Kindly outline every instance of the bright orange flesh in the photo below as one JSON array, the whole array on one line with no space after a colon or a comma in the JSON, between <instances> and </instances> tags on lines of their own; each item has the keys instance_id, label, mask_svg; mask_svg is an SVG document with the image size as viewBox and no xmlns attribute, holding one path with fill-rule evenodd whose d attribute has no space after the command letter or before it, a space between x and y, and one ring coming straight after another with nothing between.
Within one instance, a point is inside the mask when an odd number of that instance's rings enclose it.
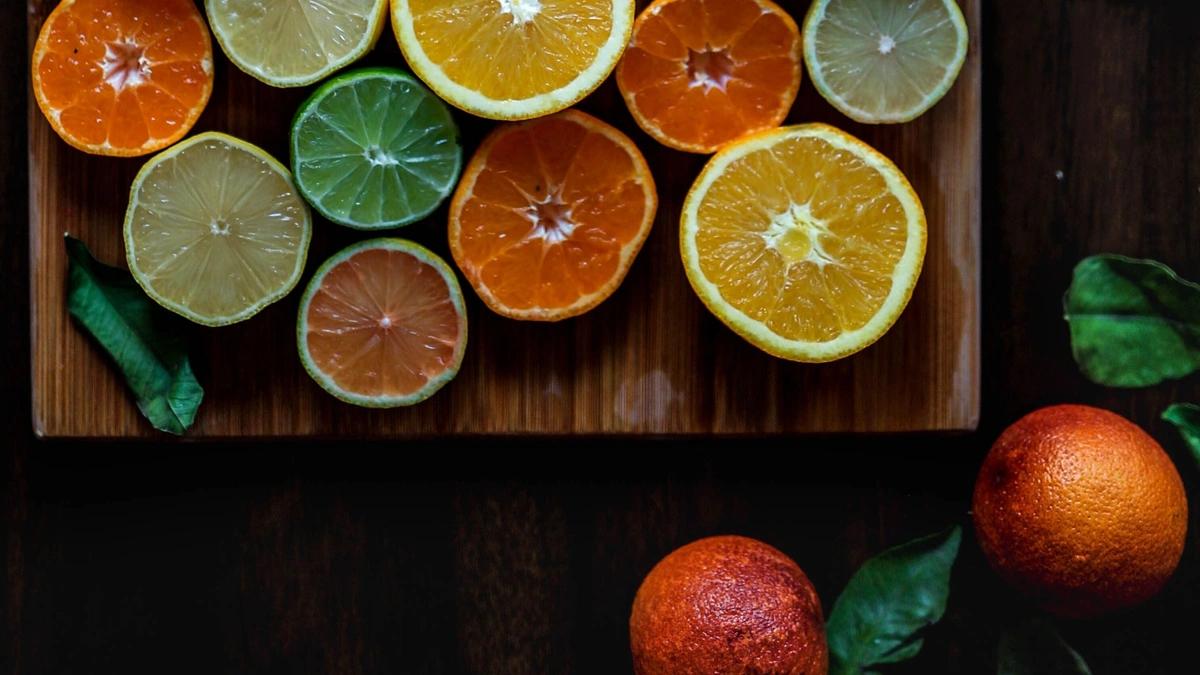
<instances>
[{"instance_id":1,"label":"bright orange flesh","mask_svg":"<svg viewBox=\"0 0 1200 675\"><path fill-rule=\"evenodd\" d=\"M470 164L453 200L450 219L450 243L456 262L484 301L497 313L519 319L556 320L581 314L605 299L618 287L650 229L658 202L648 166L634 144L616 129L583 113L571 110L545 118L500 127L487 138Z\"/></svg>"},{"instance_id":2,"label":"bright orange flesh","mask_svg":"<svg viewBox=\"0 0 1200 675\"><path fill-rule=\"evenodd\" d=\"M395 398L413 395L451 369L456 370L462 357L462 342L465 337L465 320L445 279L432 265L405 251L369 247L329 268L307 308L307 345L313 364L342 390L358 396Z\"/></svg>"},{"instance_id":3,"label":"bright orange flesh","mask_svg":"<svg viewBox=\"0 0 1200 675\"><path fill-rule=\"evenodd\" d=\"M746 134L776 126L784 120L798 92L801 79L801 38L794 20L771 0L657 0L640 15L635 24L632 41L617 69L617 82L632 114L645 131L667 146L686 151L709 153Z\"/></svg>"},{"instance_id":4,"label":"bright orange flesh","mask_svg":"<svg viewBox=\"0 0 1200 675\"><path fill-rule=\"evenodd\" d=\"M132 156L154 152L172 144L187 134L207 104L213 85L211 36L193 0L64 0L47 19L38 38L32 58L32 80L37 103L56 132L72 146L93 154Z\"/></svg>"}]
</instances>

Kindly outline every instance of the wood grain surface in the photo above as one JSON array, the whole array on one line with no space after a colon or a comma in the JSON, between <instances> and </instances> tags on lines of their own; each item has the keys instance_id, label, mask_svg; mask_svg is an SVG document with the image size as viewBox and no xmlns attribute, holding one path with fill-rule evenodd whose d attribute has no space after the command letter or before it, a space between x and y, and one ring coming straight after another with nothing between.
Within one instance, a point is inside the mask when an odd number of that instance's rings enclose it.
<instances>
[{"instance_id":1,"label":"wood grain surface","mask_svg":"<svg viewBox=\"0 0 1200 675\"><path fill-rule=\"evenodd\" d=\"M449 434L759 434L817 432L867 432L974 429L979 416L980 256L980 0L963 2L972 36L968 59L956 86L930 113L911 124L873 127L854 124L828 106L806 80L789 122L826 121L856 134L895 160L922 198L930 225L925 269L908 309L886 338L857 356L817 367L779 361L750 346L712 317L692 293L679 260L677 230L681 200L706 159L663 148L635 127L611 79L580 106L622 128L639 143L655 174L662 202L653 232L619 292L586 316L552 326L517 322L494 316L468 290L471 343L459 377L431 400L408 410L364 411L336 401L311 382L299 364L293 340L298 291L248 322L219 330L188 326L194 366L207 395L191 437L428 437ZM34 426L41 437L111 438L157 436L138 412L110 363L72 322L64 309L65 256L61 240L65 231L84 240L101 261L124 266L121 232L129 185L144 159L91 158L70 148L55 135L30 98L29 141ZM284 159L290 118L309 90L275 90L243 74L219 57L214 95L196 130L220 130L251 141ZM306 277L334 251L365 236L317 218ZM445 207L424 222L398 232L446 255ZM403 65L403 60L388 30L367 63ZM458 114L469 154L492 123ZM54 1L33 0L27 17L30 45ZM785 4L799 20L808 5L798 2Z\"/></svg>"}]
</instances>

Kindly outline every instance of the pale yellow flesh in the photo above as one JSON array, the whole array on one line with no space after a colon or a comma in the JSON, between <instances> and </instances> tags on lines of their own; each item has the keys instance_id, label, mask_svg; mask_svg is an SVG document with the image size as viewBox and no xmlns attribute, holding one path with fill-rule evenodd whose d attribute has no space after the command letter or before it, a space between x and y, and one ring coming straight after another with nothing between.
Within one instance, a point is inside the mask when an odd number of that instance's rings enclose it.
<instances>
[{"instance_id":1,"label":"pale yellow flesh","mask_svg":"<svg viewBox=\"0 0 1200 675\"><path fill-rule=\"evenodd\" d=\"M805 57L814 84L823 96L852 118L867 123L908 121L923 113L944 96L958 75L966 56L968 45L968 32L963 16L954 0L818 0L811 8L804 27Z\"/></svg>"},{"instance_id":2,"label":"pale yellow flesh","mask_svg":"<svg viewBox=\"0 0 1200 675\"><path fill-rule=\"evenodd\" d=\"M377 40L386 16L387 0L206 0L206 6L210 24L222 47L230 58L239 68L268 83L278 86L300 86L314 83L365 54Z\"/></svg>"},{"instance_id":3,"label":"pale yellow flesh","mask_svg":"<svg viewBox=\"0 0 1200 675\"><path fill-rule=\"evenodd\" d=\"M135 277L159 303L195 321L213 326L244 320L292 289L302 270L311 231L309 212L284 168L254 147L214 133L187 140L151 160L135 182L125 229L128 262Z\"/></svg>"},{"instance_id":4,"label":"pale yellow flesh","mask_svg":"<svg viewBox=\"0 0 1200 675\"><path fill-rule=\"evenodd\" d=\"M862 143L825 125L805 125L764 133L719 153L704 171L688 197L683 214L681 247L690 280L709 308L738 332L772 353L797 360L823 361L853 353L878 338L894 321L907 302L922 265L926 236L923 210L910 186L894 165Z\"/></svg>"}]
</instances>

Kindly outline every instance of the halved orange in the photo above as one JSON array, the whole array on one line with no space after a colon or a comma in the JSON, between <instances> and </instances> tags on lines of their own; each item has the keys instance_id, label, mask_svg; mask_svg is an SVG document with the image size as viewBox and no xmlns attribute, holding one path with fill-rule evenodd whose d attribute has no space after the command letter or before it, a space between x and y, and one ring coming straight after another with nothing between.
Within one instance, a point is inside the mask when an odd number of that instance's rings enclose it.
<instances>
[{"instance_id":1,"label":"halved orange","mask_svg":"<svg viewBox=\"0 0 1200 675\"><path fill-rule=\"evenodd\" d=\"M688 152L709 153L746 134L778 126L784 120L796 98L801 80L801 37L795 21L771 0L655 0L636 20L631 43L616 70L617 83L635 120L649 134L667 146Z\"/></svg>"},{"instance_id":2,"label":"halved orange","mask_svg":"<svg viewBox=\"0 0 1200 675\"><path fill-rule=\"evenodd\" d=\"M376 239L355 244L332 257L316 272L301 301L297 333L299 351L303 365L316 382L335 397L358 406L384 408L411 405L425 400L457 375L466 349L467 323L463 297L454 273L442 259L418 244L403 239Z\"/></svg>"},{"instance_id":3,"label":"halved orange","mask_svg":"<svg viewBox=\"0 0 1200 675\"><path fill-rule=\"evenodd\" d=\"M619 286L649 232L657 207L656 188L648 166L634 143L617 129L580 111L568 110L546 118L500 126L484 141L468 167L452 202L449 227L450 246L456 263L484 302L499 314L515 319L553 321L583 314L610 296Z\"/></svg>"},{"instance_id":4,"label":"halved orange","mask_svg":"<svg viewBox=\"0 0 1200 675\"><path fill-rule=\"evenodd\" d=\"M438 95L452 105L478 116L506 120L530 119L567 109L595 90L612 71L628 43L635 12L635 0L391 0L392 24L396 38L411 69Z\"/></svg>"},{"instance_id":5,"label":"halved orange","mask_svg":"<svg viewBox=\"0 0 1200 675\"><path fill-rule=\"evenodd\" d=\"M137 156L161 150L185 136L200 116L209 99L213 86L212 39L202 16L192 0L63 0L50 14L40 32L32 56L32 83L37 103L54 130L69 144L87 153L114 156Z\"/></svg>"},{"instance_id":6,"label":"halved orange","mask_svg":"<svg viewBox=\"0 0 1200 675\"><path fill-rule=\"evenodd\" d=\"M687 277L701 299L717 317L754 345L776 356L802 362L823 362L842 358L867 347L889 330L906 307L922 269L927 241L926 219L921 202L903 173L885 156L851 135L824 124L806 124L761 132L727 146L710 160L687 195L681 216L680 247Z\"/></svg>"}]
</instances>

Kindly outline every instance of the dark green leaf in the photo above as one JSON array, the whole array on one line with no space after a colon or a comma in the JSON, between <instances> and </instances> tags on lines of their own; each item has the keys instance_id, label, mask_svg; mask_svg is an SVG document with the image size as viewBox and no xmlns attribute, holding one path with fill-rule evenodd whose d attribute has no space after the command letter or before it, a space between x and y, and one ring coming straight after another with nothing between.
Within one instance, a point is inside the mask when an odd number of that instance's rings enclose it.
<instances>
[{"instance_id":1,"label":"dark green leaf","mask_svg":"<svg viewBox=\"0 0 1200 675\"><path fill-rule=\"evenodd\" d=\"M183 434L192 424L204 393L192 372L183 340L179 337L177 320L147 297L128 272L98 263L81 241L68 236L65 243L69 260L67 310L97 341L112 358L135 396L139 409L155 428L175 434Z\"/></svg>"},{"instance_id":2,"label":"dark green leaf","mask_svg":"<svg viewBox=\"0 0 1200 675\"><path fill-rule=\"evenodd\" d=\"M1186 403L1171 405L1162 415L1163 419L1174 424L1183 437L1192 453L1197 465L1200 466L1200 407L1195 404Z\"/></svg>"},{"instance_id":3,"label":"dark green leaf","mask_svg":"<svg viewBox=\"0 0 1200 675\"><path fill-rule=\"evenodd\" d=\"M888 550L866 562L851 579L834 605L827 624L832 675L859 674L872 665L899 662L915 656L922 646L922 631L938 621L944 613L949 594L950 573L961 542L961 527L955 527L945 532L928 536Z\"/></svg>"},{"instance_id":4,"label":"dark green leaf","mask_svg":"<svg viewBox=\"0 0 1200 675\"><path fill-rule=\"evenodd\" d=\"M998 652L998 675L1091 675L1091 671L1081 656L1067 644L1048 621L1037 619L1009 631L1001 637Z\"/></svg>"},{"instance_id":5,"label":"dark green leaf","mask_svg":"<svg viewBox=\"0 0 1200 675\"><path fill-rule=\"evenodd\" d=\"M1147 387L1169 379L1181 378L1200 368L1200 285L1182 279L1169 268L1155 261L1131 259L1110 254L1085 258L1075 269L1073 281L1064 299L1065 317L1069 324L1074 356L1084 374L1096 383L1117 387Z\"/></svg>"}]
</instances>

